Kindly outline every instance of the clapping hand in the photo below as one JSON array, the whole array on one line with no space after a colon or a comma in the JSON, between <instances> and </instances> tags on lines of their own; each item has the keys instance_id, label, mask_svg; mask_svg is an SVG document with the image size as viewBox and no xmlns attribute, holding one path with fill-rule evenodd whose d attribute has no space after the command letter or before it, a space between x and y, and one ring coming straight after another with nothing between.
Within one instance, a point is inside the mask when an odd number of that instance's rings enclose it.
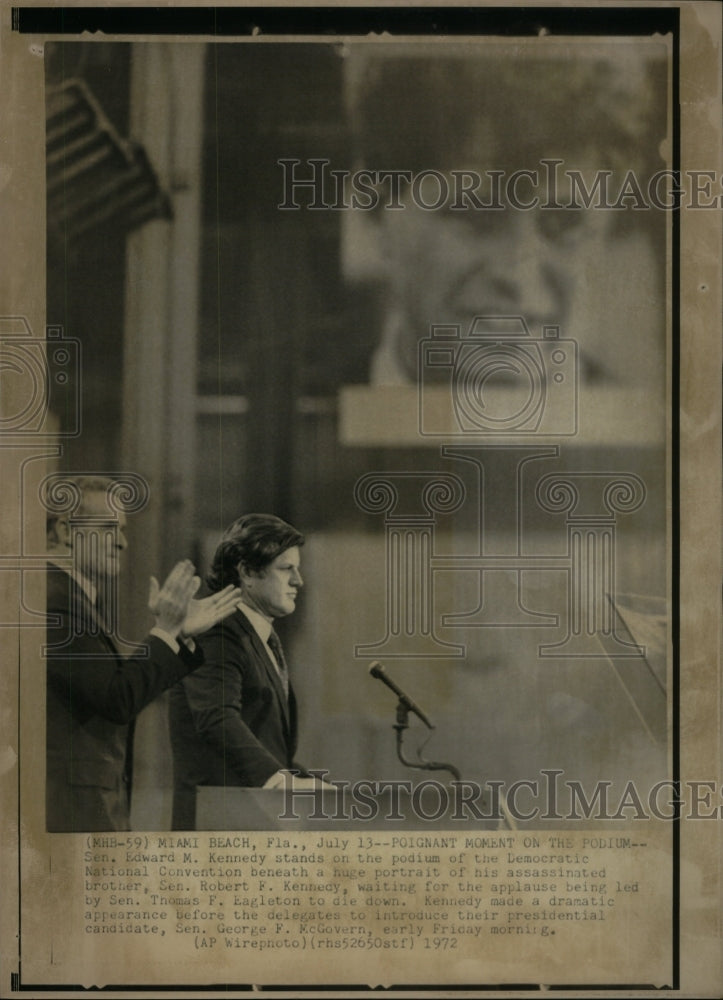
<instances>
[{"instance_id":1,"label":"clapping hand","mask_svg":"<svg viewBox=\"0 0 723 1000\"><path fill-rule=\"evenodd\" d=\"M156 619L156 626L174 638L180 633L186 619L190 603L204 603L191 601L200 584L200 578L196 576L193 564L187 559L176 564L161 587L155 577L151 577L149 594L148 607Z\"/></svg>"},{"instance_id":2,"label":"clapping hand","mask_svg":"<svg viewBox=\"0 0 723 1000\"><path fill-rule=\"evenodd\" d=\"M190 599L186 616L182 626L181 633L185 636L197 635L207 630L229 615L234 611L242 593L239 588L230 585L220 591L202 599Z\"/></svg>"}]
</instances>

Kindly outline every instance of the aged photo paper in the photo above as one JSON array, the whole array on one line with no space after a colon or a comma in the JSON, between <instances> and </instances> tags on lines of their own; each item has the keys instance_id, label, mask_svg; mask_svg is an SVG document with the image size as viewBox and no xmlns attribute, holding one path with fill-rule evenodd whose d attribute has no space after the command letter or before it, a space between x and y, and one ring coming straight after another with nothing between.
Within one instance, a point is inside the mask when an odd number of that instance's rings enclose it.
<instances>
[{"instance_id":1,"label":"aged photo paper","mask_svg":"<svg viewBox=\"0 0 723 1000\"><path fill-rule=\"evenodd\" d=\"M721 4L715 3L385 6L14 5L4 0L0 28L3 260L0 302L2 877L0 996L173 996L458 995L721 996L721 627Z\"/></svg>"}]
</instances>

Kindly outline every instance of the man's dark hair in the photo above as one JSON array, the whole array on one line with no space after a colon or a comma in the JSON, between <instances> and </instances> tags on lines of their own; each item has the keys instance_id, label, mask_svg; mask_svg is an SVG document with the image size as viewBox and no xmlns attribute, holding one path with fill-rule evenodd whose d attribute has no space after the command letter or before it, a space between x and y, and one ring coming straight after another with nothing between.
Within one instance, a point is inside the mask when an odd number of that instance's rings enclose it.
<instances>
[{"instance_id":1,"label":"man's dark hair","mask_svg":"<svg viewBox=\"0 0 723 1000\"><path fill-rule=\"evenodd\" d=\"M211 592L217 592L230 584L240 586L238 567L240 562L249 572L259 572L269 565L281 554L290 548L303 545L305 538L299 531L278 517L268 514L249 513L241 516L226 529L216 550L206 582Z\"/></svg>"},{"instance_id":2,"label":"man's dark hair","mask_svg":"<svg viewBox=\"0 0 723 1000\"><path fill-rule=\"evenodd\" d=\"M573 53L522 54L509 46L468 47L467 55L414 55L414 48L364 47L354 82L349 85L349 101L359 161L371 169L442 170L468 167L514 169L534 167L542 157L562 157L566 168L580 167L580 155L592 146L612 170L635 169L640 175L664 165L657 150L666 133L666 54L662 45L651 49L610 49L586 56L584 45Z\"/></svg>"}]
</instances>

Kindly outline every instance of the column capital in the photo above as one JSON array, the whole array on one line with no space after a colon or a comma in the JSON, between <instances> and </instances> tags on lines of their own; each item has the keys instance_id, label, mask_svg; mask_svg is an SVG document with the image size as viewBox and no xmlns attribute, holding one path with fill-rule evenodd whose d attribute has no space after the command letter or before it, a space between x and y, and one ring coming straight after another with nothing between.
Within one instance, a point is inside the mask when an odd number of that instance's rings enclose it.
<instances>
[{"instance_id":1,"label":"column capital","mask_svg":"<svg viewBox=\"0 0 723 1000\"><path fill-rule=\"evenodd\" d=\"M462 480L453 473L431 472L375 472L364 475L356 483L354 493L355 501L360 509L369 513L385 513L385 522L423 523L433 521L436 514L449 514L461 507L466 498L466 487Z\"/></svg>"},{"instance_id":2,"label":"column capital","mask_svg":"<svg viewBox=\"0 0 723 1000\"><path fill-rule=\"evenodd\" d=\"M551 513L566 513L568 522L581 521L615 521L616 515L633 513L644 504L647 494L645 482L633 473L580 472L582 473L549 474L540 479L536 488L536 500L542 509Z\"/></svg>"},{"instance_id":3,"label":"column capital","mask_svg":"<svg viewBox=\"0 0 723 1000\"><path fill-rule=\"evenodd\" d=\"M116 521L119 513L135 513L144 509L150 499L150 487L146 479L139 474L126 472L91 472L53 473L45 477L38 486L41 505L50 514L70 516L71 521L80 522L90 519L80 512L84 490L91 489L104 494L108 516Z\"/></svg>"}]
</instances>

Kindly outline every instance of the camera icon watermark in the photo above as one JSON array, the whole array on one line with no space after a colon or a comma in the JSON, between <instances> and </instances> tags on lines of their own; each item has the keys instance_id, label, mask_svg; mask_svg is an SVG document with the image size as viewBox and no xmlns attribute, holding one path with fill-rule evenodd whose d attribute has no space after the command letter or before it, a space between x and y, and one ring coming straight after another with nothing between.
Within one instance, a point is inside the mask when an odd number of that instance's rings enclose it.
<instances>
[{"instance_id":1,"label":"camera icon watermark","mask_svg":"<svg viewBox=\"0 0 723 1000\"><path fill-rule=\"evenodd\" d=\"M0 317L0 379L4 400L3 412L0 416L0 433L3 437L66 438L77 437L81 432L80 379L81 344L77 339L65 336L61 326L47 326L45 338L35 337L25 317ZM49 427L47 418L52 403L55 412L62 415L61 426Z\"/></svg>"},{"instance_id":2,"label":"camera icon watermark","mask_svg":"<svg viewBox=\"0 0 723 1000\"><path fill-rule=\"evenodd\" d=\"M578 427L578 348L576 340L561 337L558 326L543 326L541 339L533 337L523 316L477 316L464 334L459 325L432 325L430 337L420 341L418 358L419 430L422 435L450 438L461 437L558 437L576 435Z\"/></svg>"}]
</instances>

